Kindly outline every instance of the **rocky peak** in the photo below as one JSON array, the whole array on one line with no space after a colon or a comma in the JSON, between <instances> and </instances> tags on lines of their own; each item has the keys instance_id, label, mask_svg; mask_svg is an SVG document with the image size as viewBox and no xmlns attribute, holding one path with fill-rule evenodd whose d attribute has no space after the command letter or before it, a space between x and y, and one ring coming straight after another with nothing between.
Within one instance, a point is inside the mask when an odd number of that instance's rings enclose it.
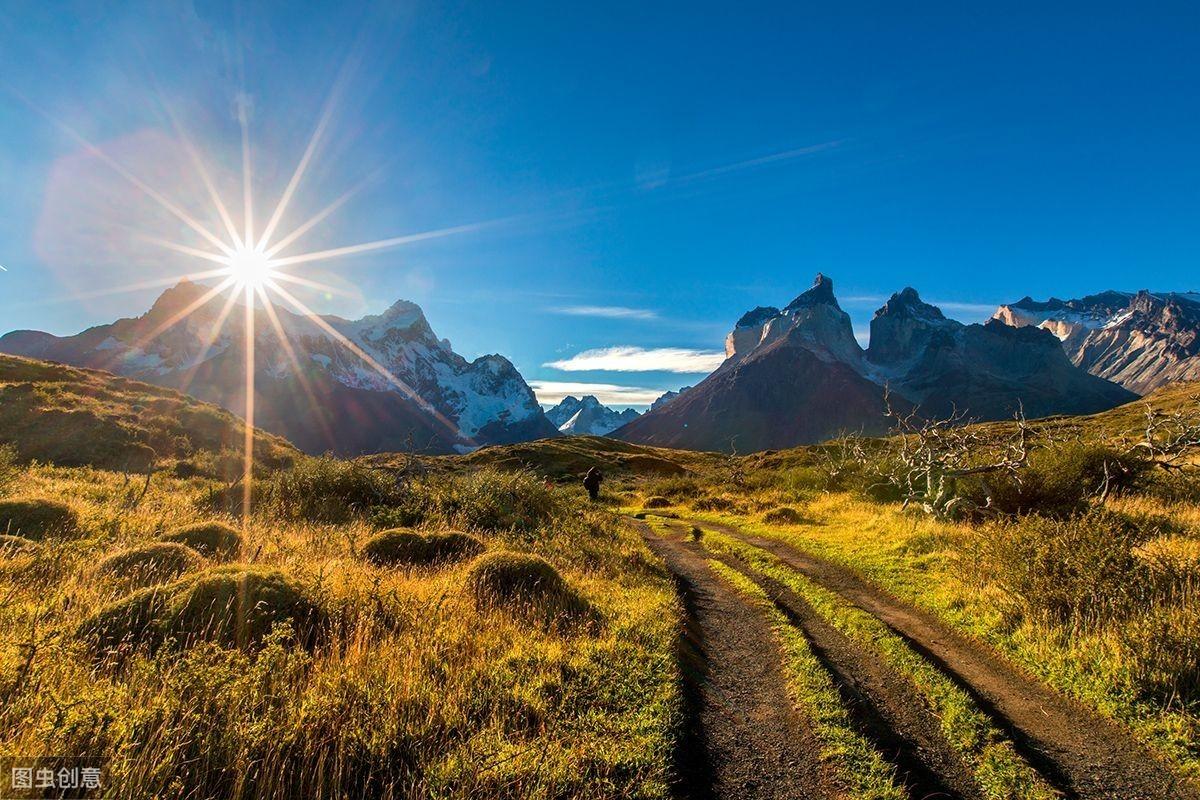
<instances>
[{"instance_id":1,"label":"rocky peak","mask_svg":"<svg viewBox=\"0 0 1200 800\"><path fill-rule=\"evenodd\" d=\"M784 339L789 346L804 347L825 360L835 360L857 365L862 355L862 349L854 338L850 318L839 306L833 292L833 281L819 272L811 288L797 297L781 312L773 307L761 306L744 315L726 339L727 363L735 363L756 350Z\"/></svg>"},{"instance_id":2,"label":"rocky peak","mask_svg":"<svg viewBox=\"0 0 1200 800\"><path fill-rule=\"evenodd\" d=\"M900 292L893 294L885 304L876 311L870 325L870 343L867 353L868 360L880 365L893 365L918 358L931 348L952 344L954 331L962 327L959 323L946 319L940 309L921 300L917 291L911 287L907 287Z\"/></svg>"},{"instance_id":3,"label":"rocky peak","mask_svg":"<svg viewBox=\"0 0 1200 800\"><path fill-rule=\"evenodd\" d=\"M817 272L812 286L807 290L798 296L785 308L785 312L793 312L800 309L821 305L828 305L840 309L833 291L833 280Z\"/></svg>"}]
</instances>

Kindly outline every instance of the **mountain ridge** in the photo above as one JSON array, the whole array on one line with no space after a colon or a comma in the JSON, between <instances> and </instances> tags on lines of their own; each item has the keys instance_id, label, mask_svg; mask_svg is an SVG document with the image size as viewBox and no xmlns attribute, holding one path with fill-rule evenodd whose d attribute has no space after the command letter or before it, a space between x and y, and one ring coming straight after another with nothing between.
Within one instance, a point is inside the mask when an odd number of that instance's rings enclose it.
<instances>
[{"instance_id":1,"label":"mountain ridge","mask_svg":"<svg viewBox=\"0 0 1200 800\"><path fill-rule=\"evenodd\" d=\"M401 299L383 312L353 320L321 315L321 324L282 308L254 310L256 424L283 436L309 452L333 452L343 455L409 449L425 452L462 452L475 446L557 435L528 385L508 359L494 353L468 361L453 351L448 340L437 338L418 304ZM245 409L245 306L237 303L223 321L216 299L201 303L209 290L198 283L182 282L164 291L144 315L93 327L73 336L59 337L35 331L15 331L0 338L0 352L101 369L187 392L239 414Z\"/></svg>"}]
</instances>

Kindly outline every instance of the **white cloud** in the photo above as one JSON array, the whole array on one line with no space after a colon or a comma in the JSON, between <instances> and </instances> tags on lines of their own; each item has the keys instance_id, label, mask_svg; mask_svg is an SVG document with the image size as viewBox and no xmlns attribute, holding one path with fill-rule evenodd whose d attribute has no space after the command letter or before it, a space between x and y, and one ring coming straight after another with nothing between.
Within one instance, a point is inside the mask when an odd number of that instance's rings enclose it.
<instances>
[{"instance_id":1,"label":"white cloud","mask_svg":"<svg viewBox=\"0 0 1200 800\"><path fill-rule=\"evenodd\" d=\"M716 369L725 359L725 352L679 348L657 348L649 349L632 346L615 346L584 351L564 360L548 362L542 366L573 372L594 370L624 372L652 372L659 371L690 374L706 374Z\"/></svg>"},{"instance_id":2,"label":"white cloud","mask_svg":"<svg viewBox=\"0 0 1200 800\"><path fill-rule=\"evenodd\" d=\"M579 305L553 308L549 310L555 313L576 316L596 317L614 319L656 319L659 315L652 310L617 306L601 306Z\"/></svg>"},{"instance_id":3,"label":"white cloud","mask_svg":"<svg viewBox=\"0 0 1200 800\"><path fill-rule=\"evenodd\" d=\"M665 390L642 387L635 387L598 383L542 381L528 381L541 404L555 405L567 396L572 395L579 397L586 395L594 395L601 403L610 406L648 405L663 394Z\"/></svg>"}]
</instances>

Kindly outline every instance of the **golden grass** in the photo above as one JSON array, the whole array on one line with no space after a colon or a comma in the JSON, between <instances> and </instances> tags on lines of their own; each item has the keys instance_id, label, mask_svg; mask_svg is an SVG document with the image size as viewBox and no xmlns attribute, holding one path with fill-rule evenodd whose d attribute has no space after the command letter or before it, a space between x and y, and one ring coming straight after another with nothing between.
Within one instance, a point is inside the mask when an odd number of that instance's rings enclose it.
<instances>
[{"instance_id":1,"label":"golden grass","mask_svg":"<svg viewBox=\"0 0 1200 800\"><path fill-rule=\"evenodd\" d=\"M281 570L302 585L331 619L329 637L313 653L291 644L281 629L256 653L201 643L180 652L142 653L98 668L70 633L85 616L124 593L118 582L93 580L91 565L108 555L153 541L165 530L209 518L197 508L211 483L156 474L142 502L130 508L123 475L89 468L32 467L17 478L15 490L68 498L86 534L77 541L48 543L37 553L0 559L0 755L52 754L100 757L110 763L110 781L125 796L216 796L278 798L302 796L445 797L666 797L678 705L673 652L678 608L671 586L634 532L608 512L591 508L526 533L475 531L490 549L529 550L546 557L603 618L603 625L578 633L533 626L504 611L478 611L462 590L467 563L439 568L377 569L353 553L373 530L361 520L331 526L258 517L244 531L243 561Z\"/></svg>"}]
</instances>

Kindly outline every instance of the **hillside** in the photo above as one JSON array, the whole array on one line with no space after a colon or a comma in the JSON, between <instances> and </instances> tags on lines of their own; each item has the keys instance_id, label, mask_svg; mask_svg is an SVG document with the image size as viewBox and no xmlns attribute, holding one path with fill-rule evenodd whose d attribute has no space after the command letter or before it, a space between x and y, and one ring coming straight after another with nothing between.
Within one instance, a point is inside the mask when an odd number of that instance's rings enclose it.
<instances>
[{"instance_id":1,"label":"hillside","mask_svg":"<svg viewBox=\"0 0 1200 800\"><path fill-rule=\"evenodd\" d=\"M77 368L0 354L0 443L13 445L21 458L65 466L86 466L123 471L143 472L151 468L183 463L212 474L240 474L245 424L231 413L178 392L96 370ZM259 431L255 440L255 462L260 469L269 470L292 464L299 452L282 438Z\"/></svg>"}]
</instances>

